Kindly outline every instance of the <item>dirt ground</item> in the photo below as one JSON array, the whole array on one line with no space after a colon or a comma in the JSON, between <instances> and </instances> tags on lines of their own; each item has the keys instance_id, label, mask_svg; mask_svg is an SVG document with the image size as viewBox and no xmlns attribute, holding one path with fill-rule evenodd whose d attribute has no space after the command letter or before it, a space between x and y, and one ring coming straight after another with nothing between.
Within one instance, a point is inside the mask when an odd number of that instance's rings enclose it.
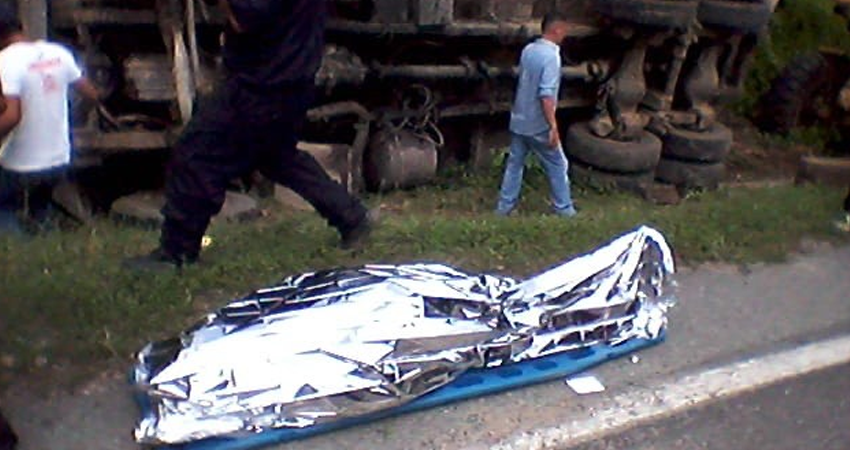
<instances>
[{"instance_id":1,"label":"dirt ground","mask_svg":"<svg viewBox=\"0 0 850 450\"><path fill-rule=\"evenodd\" d=\"M772 145L769 139L765 136L747 119L737 115L729 114L724 114L721 121L733 130L735 140L730 154L727 160L727 182L734 183L739 182L768 181L789 181L794 179L801 156L816 152L817 150L804 145L784 144Z\"/></svg>"}]
</instances>

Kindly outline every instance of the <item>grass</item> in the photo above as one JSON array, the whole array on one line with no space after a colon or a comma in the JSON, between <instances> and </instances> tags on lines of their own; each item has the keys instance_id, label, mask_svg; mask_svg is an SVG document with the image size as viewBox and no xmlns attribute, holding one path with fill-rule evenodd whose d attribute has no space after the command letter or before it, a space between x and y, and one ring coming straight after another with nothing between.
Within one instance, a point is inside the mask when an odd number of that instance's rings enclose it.
<instances>
[{"instance_id":1,"label":"grass","mask_svg":"<svg viewBox=\"0 0 850 450\"><path fill-rule=\"evenodd\" d=\"M157 233L101 220L92 228L53 233L26 241L0 236L0 385L20 375L67 369L84 376L111 364L123 363L147 341L173 335L210 310L232 298L296 272L373 262L410 262L428 260L452 263L470 271L493 271L518 276L528 275L576 254L587 251L642 223L660 228L669 238L680 262L726 261L736 263L779 260L795 249L803 237L845 240L831 225L843 192L814 186L732 190L692 195L680 207L653 206L633 197L580 191L575 194L582 214L574 220L565 220L546 214L546 187L542 176L532 170L521 212L508 220L491 215L498 175L455 177L436 186L368 200L383 207L385 218L372 243L360 253L343 252L335 247L336 235L313 213L289 213L269 204L269 216L251 224L217 224L209 231L214 241L202 265L189 269L181 276L172 273L152 278L122 270L122 258L146 251L156 245Z\"/></svg>"}]
</instances>

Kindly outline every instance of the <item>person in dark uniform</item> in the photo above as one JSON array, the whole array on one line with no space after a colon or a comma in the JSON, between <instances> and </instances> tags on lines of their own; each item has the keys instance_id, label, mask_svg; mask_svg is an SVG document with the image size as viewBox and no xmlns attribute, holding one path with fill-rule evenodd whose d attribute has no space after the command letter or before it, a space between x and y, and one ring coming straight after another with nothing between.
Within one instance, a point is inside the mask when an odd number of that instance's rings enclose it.
<instances>
[{"instance_id":1,"label":"person in dark uniform","mask_svg":"<svg viewBox=\"0 0 850 450\"><path fill-rule=\"evenodd\" d=\"M164 219L159 247L149 255L129 261L138 268L147 268L152 263L166 263L178 267L196 262L200 251L202 239L212 217L219 212L224 202L226 185L232 180L257 170L273 181L290 188L304 198L340 233L342 246L348 248L358 244L372 231L373 219L361 202L348 193L342 185L332 180L311 155L296 148L301 128L314 97L314 77L322 61L327 10L326 0L220 0L220 5L228 18L228 24L224 35L223 58L226 74L224 81L210 98L202 100L174 149L167 173Z\"/></svg>"},{"instance_id":2,"label":"person in dark uniform","mask_svg":"<svg viewBox=\"0 0 850 450\"><path fill-rule=\"evenodd\" d=\"M18 439L11 427L0 411L0 450L11 450L15 449Z\"/></svg>"}]
</instances>

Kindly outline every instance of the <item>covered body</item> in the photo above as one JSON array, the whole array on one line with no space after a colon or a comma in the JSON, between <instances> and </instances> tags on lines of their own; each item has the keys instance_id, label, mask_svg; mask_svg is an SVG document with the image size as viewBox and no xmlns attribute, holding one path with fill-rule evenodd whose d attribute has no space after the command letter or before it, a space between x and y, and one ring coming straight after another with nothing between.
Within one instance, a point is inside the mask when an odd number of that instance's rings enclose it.
<instances>
[{"instance_id":1,"label":"covered body","mask_svg":"<svg viewBox=\"0 0 850 450\"><path fill-rule=\"evenodd\" d=\"M148 345L139 355L135 375L137 387L151 400L152 409L135 430L141 443L180 443L204 438L285 427L304 427L398 406L452 382L468 369L498 366L594 345L614 345L636 338L657 338L666 327L666 312L673 299L671 291L674 262L668 245L657 231L643 227L595 251L522 282L503 277L467 274L443 265L425 264L395 266L373 265L357 269L320 272L288 278L278 286L258 291L223 308L178 338Z\"/></svg>"}]
</instances>

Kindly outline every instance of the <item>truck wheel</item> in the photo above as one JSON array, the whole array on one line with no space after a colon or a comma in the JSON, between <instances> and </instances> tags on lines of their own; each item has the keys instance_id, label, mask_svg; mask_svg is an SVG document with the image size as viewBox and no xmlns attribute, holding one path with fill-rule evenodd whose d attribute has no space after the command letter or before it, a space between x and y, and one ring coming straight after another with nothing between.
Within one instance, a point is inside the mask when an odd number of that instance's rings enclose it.
<instances>
[{"instance_id":1,"label":"truck wheel","mask_svg":"<svg viewBox=\"0 0 850 450\"><path fill-rule=\"evenodd\" d=\"M696 18L697 14L698 2L691 0L594 0L593 5L595 11L604 16L614 20L635 24L671 28L687 28Z\"/></svg>"},{"instance_id":2,"label":"truck wheel","mask_svg":"<svg viewBox=\"0 0 850 450\"><path fill-rule=\"evenodd\" d=\"M712 190L717 189L725 174L725 165L722 163L701 163L681 161L673 159L662 158L657 167L655 175L657 180L668 184L672 184L681 189L701 189Z\"/></svg>"},{"instance_id":3,"label":"truck wheel","mask_svg":"<svg viewBox=\"0 0 850 450\"><path fill-rule=\"evenodd\" d=\"M582 186L597 191L625 191L643 195L643 194L653 183L653 172L649 171L638 173L626 174L609 172L597 169L578 162L570 162L569 173L572 181L577 185Z\"/></svg>"},{"instance_id":4,"label":"truck wheel","mask_svg":"<svg viewBox=\"0 0 850 450\"><path fill-rule=\"evenodd\" d=\"M846 187L850 181L850 158L834 158L810 156L806 156L801 159L798 169L796 180L797 183L810 182L824 184L842 188Z\"/></svg>"},{"instance_id":5,"label":"truck wheel","mask_svg":"<svg viewBox=\"0 0 850 450\"><path fill-rule=\"evenodd\" d=\"M745 33L755 33L763 29L769 22L773 12L768 1L757 1L753 2L728 0L699 0L698 19L703 26L722 28Z\"/></svg>"},{"instance_id":6,"label":"truck wheel","mask_svg":"<svg viewBox=\"0 0 850 450\"><path fill-rule=\"evenodd\" d=\"M819 53L806 53L793 58L773 82L768 92L761 98L759 116L761 129L784 134L801 125L810 125L818 121L819 116L824 115L824 110L835 109L834 101L840 88L834 68L827 58Z\"/></svg>"},{"instance_id":7,"label":"truck wheel","mask_svg":"<svg viewBox=\"0 0 850 450\"><path fill-rule=\"evenodd\" d=\"M571 158L591 167L609 172L629 174L651 171L657 164L661 154L662 145L660 139L646 130L637 141L620 141L598 137L591 132L586 122L575 124L569 128L564 143L566 154Z\"/></svg>"},{"instance_id":8,"label":"truck wheel","mask_svg":"<svg viewBox=\"0 0 850 450\"><path fill-rule=\"evenodd\" d=\"M662 155L673 159L704 163L721 163L730 152L733 140L732 131L727 127L719 123L715 123L705 131L692 131L674 127L670 127L666 134L662 139L664 143Z\"/></svg>"}]
</instances>

